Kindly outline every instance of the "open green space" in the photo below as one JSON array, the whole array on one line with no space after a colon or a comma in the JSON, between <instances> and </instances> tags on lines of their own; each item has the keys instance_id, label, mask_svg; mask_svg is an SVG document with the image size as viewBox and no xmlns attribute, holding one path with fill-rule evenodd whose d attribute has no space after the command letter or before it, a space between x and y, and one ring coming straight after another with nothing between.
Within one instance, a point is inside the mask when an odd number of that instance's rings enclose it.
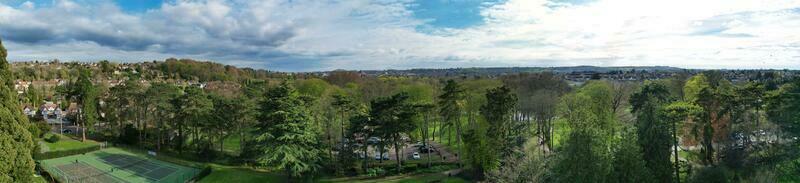
<instances>
[{"instance_id":1,"label":"open green space","mask_svg":"<svg viewBox=\"0 0 800 183\"><path fill-rule=\"evenodd\" d=\"M464 183L471 182L458 177L449 177L446 175L438 173L434 173L432 174L425 174L405 175L401 175L382 177L355 177L339 178L322 180L319 182L332 183L393 183L426 183L430 182L453 183Z\"/></svg>"},{"instance_id":2,"label":"open green space","mask_svg":"<svg viewBox=\"0 0 800 183\"><path fill-rule=\"evenodd\" d=\"M54 135L59 137L61 139L54 143L49 142L42 140L43 142L47 147L47 151L59 151L77 149L85 148L93 146L99 145L99 143L95 141L87 139L86 141L82 142L80 140L76 140L66 136L58 134L49 134L45 136L45 139L49 138L49 137Z\"/></svg>"},{"instance_id":3,"label":"open green space","mask_svg":"<svg viewBox=\"0 0 800 183\"><path fill-rule=\"evenodd\" d=\"M213 165L212 168L213 168L212 173L205 177L198 182L203 183L215 183L230 182L245 183L268 182L287 182L284 176L276 173L268 172L257 171L252 169L240 167L231 167L225 166Z\"/></svg>"},{"instance_id":4,"label":"open green space","mask_svg":"<svg viewBox=\"0 0 800 183\"><path fill-rule=\"evenodd\" d=\"M157 160L145 155L130 152L117 148L109 148L96 151L90 153L40 161L41 166L54 177L61 182L130 182L134 183L141 182L161 182L166 183L179 182L183 182L192 178L200 172L198 169L179 165Z\"/></svg>"}]
</instances>

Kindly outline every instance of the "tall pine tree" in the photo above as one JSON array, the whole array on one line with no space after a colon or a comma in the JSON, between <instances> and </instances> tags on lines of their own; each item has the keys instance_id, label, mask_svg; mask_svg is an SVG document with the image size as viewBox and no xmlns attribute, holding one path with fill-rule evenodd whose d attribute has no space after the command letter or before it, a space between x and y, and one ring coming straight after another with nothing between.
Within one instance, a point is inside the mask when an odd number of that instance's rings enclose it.
<instances>
[{"instance_id":1,"label":"tall pine tree","mask_svg":"<svg viewBox=\"0 0 800 183\"><path fill-rule=\"evenodd\" d=\"M257 128L256 145L259 152L257 162L262 165L279 169L285 171L290 178L298 178L318 170L321 159L322 152L309 109L306 107L310 102L307 98L303 97L292 87L286 81L279 86L268 91L266 98L261 104L261 114Z\"/></svg>"},{"instance_id":2,"label":"tall pine tree","mask_svg":"<svg viewBox=\"0 0 800 183\"><path fill-rule=\"evenodd\" d=\"M31 182L34 166L34 162L32 156L34 145L30 132L26 130L29 123L27 119L22 113L16 93L13 90L13 79L9 64L6 59L7 55L6 49L2 45L2 41L0 41L0 182Z\"/></svg>"},{"instance_id":3,"label":"tall pine tree","mask_svg":"<svg viewBox=\"0 0 800 183\"><path fill-rule=\"evenodd\" d=\"M663 108L667 105L670 100L670 94L666 86L659 83L651 82L646 82L639 91L633 94L630 100L632 107L632 111L636 117L636 125L638 133L638 139L639 145L644 152L643 157L648 168L660 182L666 183L673 182L672 169L672 163L670 160L670 149L672 145L671 128L668 120L663 117Z\"/></svg>"}]
</instances>

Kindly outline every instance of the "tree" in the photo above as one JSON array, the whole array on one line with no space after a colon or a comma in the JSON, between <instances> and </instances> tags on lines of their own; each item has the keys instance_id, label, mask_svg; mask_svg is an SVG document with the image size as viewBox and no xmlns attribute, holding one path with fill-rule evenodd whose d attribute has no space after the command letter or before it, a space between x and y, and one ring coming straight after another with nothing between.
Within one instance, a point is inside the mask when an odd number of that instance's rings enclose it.
<instances>
[{"instance_id":1,"label":"tree","mask_svg":"<svg viewBox=\"0 0 800 183\"><path fill-rule=\"evenodd\" d=\"M90 70L86 69L80 70L80 75L76 83L75 90L78 100L80 106L80 110L78 114L78 121L83 126L81 131L82 135L81 140L84 141L86 140L86 129L92 129L95 123L97 123L99 114L97 108L98 104L97 100L98 96L98 92L94 84L90 81L91 75Z\"/></svg>"},{"instance_id":2,"label":"tree","mask_svg":"<svg viewBox=\"0 0 800 183\"><path fill-rule=\"evenodd\" d=\"M485 95L486 103L479 108L484 120L473 123L464 135L464 152L467 163L477 177L481 178L488 172L494 171L500 166L501 159L513 153L515 148L511 142L520 134L511 134L512 123L511 118L516 105L517 98L508 87L504 86L499 87L487 90Z\"/></svg>"},{"instance_id":3,"label":"tree","mask_svg":"<svg viewBox=\"0 0 800 183\"><path fill-rule=\"evenodd\" d=\"M170 129L172 124L167 122L175 120L176 107L173 101L180 96L180 88L170 84L162 83L153 83L144 93L146 97L146 101L142 101L153 109L152 117L155 117L156 137L156 149L160 151L162 145L167 138L163 136L169 136L169 133L165 134L166 133L165 129ZM134 90L130 92L135 92L136 86L134 85L125 87ZM129 95L138 95L135 93L130 93Z\"/></svg>"},{"instance_id":4,"label":"tree","mask_svg":"<svg viewBox=\"0 0 800 183\"><path fill-rule=\"evenodd\" d=\"M600 81L593 81L588 83L576 92L563 97L559 109L559 117L566 121L570 130L554 166L554 173L557 182L606 182L608 177L612 170L612 164L613 158L611 150L615 140L612 132L616 126L612 109L612 101L611 88L607 83Z\"/></svg>"},{"instance_id":5,"label":"tree","mask_svg":"<svg viewBox=\"0 0 800 183\"><path fill-rule=\"evenodd\" d=\"M110 136L118 138L118 140L122 141L121 136L124 128L129 123L133 121L138 117L141 100L139 100L143 94L143 87L139 84L139 80L130 79L125 82L125 83L111 88L108 96L106 99L109 105L106 108L106 117L110 125Z\"/></svg>"},{"instance_id":6,"label":"tree","mask_svg":"<svg viewBox=\"0 0 800 183\"><path fill-rule=\"evenodd\" d=\"M787 132L792 136L800 136L800 79L795 79L792 83L786 84L782 86L777 90L770 93L767 99L768 103L766 112L769 119L779 125L783 130Z\"/></svg>"},{"instance_id":7,"label":"tree","mask_svg":"<svg viewBox=\"0 0 800 183\"><path fill-rule=\"evenodd\" d=\"M176 125L178 133L178 137L177 148L179 152L183 152L183 147L186 140L186 129L189 127L194 127L191 132L193 132L192 136L196 147L200 146L200 139L199 128L201 124L208 120L213 109L213 103L202 89L190 86L185 88L184 89L184 93L175 100L175 105L178 109L176 114L179 120Z\"/></svg>"},{"instance_id":8,"label":"tree","mask_svg":"<svg viewBox=\"0 0 800 183\"><path fill-rule=\"evenodd\" d=\"M722 77L720 73L716 72L706 72L692 77L688 80L684 90L686 100L700 106L704 111L698 115L698 119L692 127L694 137L699 140L702 146L701 153L701 157L703 164L714 164L717 157L714 143L719 142L727 138L730 126L733 97L731 95L731 88L730 83Z\"/></svg>"},{"instance_id":9,"label":"tree","mask_svg":"<svg viewBox=\"0 0 800 183\"><path fill-rule=\"evenodd\" d=\"M631 96L630 101L632 105L632 111L636 117L636 126L639 145L643 152L643 157L649 170L655 177L658 181L666 183L673 182L672 169L672 165L670 161L671 133L669 122L662 115L663 108L670 102L670 94L666 86L662 84L654 82L646 82L639 90Z\"/></svg>"},{"instance_id":10,"label":"tree","mask_svg":"<svg viewBox=\"0 0 800 183\"><path fill-rule=\"evenodd\" d=\"M679 170L680 170L678 148L679 144L678 133L678 124L685 121L690 120L695 120L696 116L702 113L702 108L692 103L683 101L678 101L670 104L664 107L662 114L662 118L666 119L670 123L672 127L671 131L672 135L673 157L674 169L674 179L680 181Z\"/></svg>"},{"instance_id":11,"label":"tree","mask_svg":"<svg viewBox=\"0 0 800 183\"><path fill-rule=\"evenodd\" d=\"M402 169L401 153L399 152L404 146L403 136L417 128L414 119L417 115L417 108L410 102L408 93L402 92L389 97L377 99L371 102L370 116L373 120L375 128L374 133L383 138L383 141L393 144L396 156L397 166L397 171L399 174Z\"/></svg>"},{"instance_id":12,"label":"tree","mask_svg":"<svg viewBox=\"0 0 800 183\"><path fill-rule=\"evenodd\" d=\"M442 117L444 122L447 126L455 127L456 131L456 144L461 144L461 117L464 111L465 99L464 91L459 84L455 81L451 79L447 81L443 89L443 93L439 97L439 113Z\"/></svg>"},{"instance_id":13,"label":"tree","mask_svg":"<svg viewBox=\"0 0 800 183\"><path fill-rule=\"evenodd\" d=\"M32 157L34 146L33 138L27 128L30 124L19 108L18 99L16 94L13 90L13 78L10 68L10 64L6 61L7 53L0 39L0 153L3 157L0 157L0 182L33 182L32 177L35 164Z\"/></svg>"},{"instance_id":14,"label":"tree","mask_svg":"<svg viewBox=\"0 0 800 183\"><path fill-rule=\"evenodd\" d=\"M257 161L260 165L265 166L273 167L286 172L290 178L299 177L315 172L319 167L321 151L319 147L317 134L315 132L310 111L305 107L309 101L303 97L292 87L287 82L283 82L281 85L268 91L266 95L266 99L261 103L261 114L259 118L259 122L256 126L256 148L260 151Z\"/></svg>"},{"instance_id":15,"label":"tree","mask_svg":"<svg viewBox=\"0 0 800 183\"><path fill-rule=\"evenodd\" d=\"M513 144L521 134L513 134L511 129L515 127L511 119L516 105L517 97L513 94L509 88L505 86L487 90L486 97L487 103L481 107L481 113L489 124L487 131L488 134L491 134L491 143L498 149L499 155L496 159L499 159L509 154L514 147Z\"/></svg>"},{"instance_id":16,"label":"tree","mask_svg":"<svg viewBox=\"0 0 800 183\"><path fill-rule=\"evenodd\" d=\"M664 180L653 177L651 173L652 168L646 167L646 162L643 158L643 152L640 146L641 143L637 142L637 136L633 129L623 130L620 141L617 144L614 149L613 162L613 168L610 177L610 182L634 182L638 183L655 182L654 180L658 180L662 182L669 182L672 180L668 177ZM667 170L666 172L667 176L671 175L671 171ZM667 161L669 161L668 152L667 153ZM667 164L668 169L671 164Z\"/></svg>"},{"instance_id":17,"label":"tree","mask_svg":"<svg viewBox=\"0 0 800 183\"><path fill-rule=\"evenodd\" d=\"M366 139L370 138L373 134L372 120L368 114L356 114L351 117L349 121L350 125L347 131L349 137L353 139ZM360 150L363 155L363 162L362 167L365 173L368 171L368 145L361 145L362 149ZM340 159L340 161L344 159Z\"/></svg>"}]
</instances>

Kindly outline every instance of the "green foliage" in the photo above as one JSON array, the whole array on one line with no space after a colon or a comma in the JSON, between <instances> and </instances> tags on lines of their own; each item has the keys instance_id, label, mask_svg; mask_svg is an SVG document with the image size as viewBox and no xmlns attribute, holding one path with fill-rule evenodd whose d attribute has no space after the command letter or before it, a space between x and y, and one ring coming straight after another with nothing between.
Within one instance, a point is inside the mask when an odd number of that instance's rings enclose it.
<instances>
[{"instance_id":1,"label":"green foliage","mask_svg":"<svg viewBox=\"0 0 800 183\"><path fill-rule=\"evenodd\" d=\"M646 166L645 158L643 160L643 152L637 140L637 135L631 130L626 130L621 134L622 138L614 148L613 163L613 169L611 173L609 182L634 182L638 183L655 182L654 180L659 180L663 182L670 182L671 177L666 177L666 181L661 179L656 179L651 172L652 168ZM671 164L666 164L666 169L659 169L659 171L665 171L666 176L668 176L672 173L668 166ZM669 151L666 155L667 161L669 161Z\"/></svg>"},{"instance_id":2,"label":"green foliage","mask_svg":"<svg viewBox=\"0 0 800 183\"><path fill-rule=\"evenodd\" d=\"M32 178L34 166L34 162L32 158L32 154L35 148L32 136L28 130L29 123L27 117L24 116L19 108L18 98L15 92L13 92L13 77L9 67L10 66L6 59L7 55L7 51L2 45L2 41L0 41L0 153L3 157L0 157L0 182L30 182Z\"/></svg>"},{"instance_id":3,"label":"green foliage","mask_svg":"<svg viewBox=\"0 0 800 183\"><path fill-rule=\"evenodd\" d=\"M266 99L261 104L261 110L260 123L256 125L256 145L260 152L257 160L260 165L273 167L286 172L289 177L300 177L316 171L319 167L321 151L319 145L317 134L313 125L312 119L306 106L308 104L292 86L285 82L279 86L270 90L266 95Z\"/></svg>"},{"instance_id":4,"label":"green foliage","mask_svg":"<svg viewBox=\"0 0 800 183\"><path fill-rule=\"evenodd\" d=\"M34 155L34 159L39 160L51 159L69 156L75 155L82 154L99 150L102 148L98 145L92 145L94 146L89 146L81 148L65 150L55 151L50 151L42 153L35 153Z\"/></svg>"},{"instance_id":5,"label":"green foliage","mask_svg":"<svg viewBox=\"0 0 800 183\"><path fill-rule=\"evenodd\" d=\"M671 149L673 142L671 131L671 122L663 117L663 110L670 100L670 95L667 87L661 84L653 82L646 82L639 91L633 94L630 99L632 107L632 111L636 117L636 126L639 146L643 151L643 157L646 163L646 167L652 172L656 179L665 183L672 182L674 170L670 158Z\"/></svg>"},{"instance_id":6,"label":"green foliage","mask_svg":"<svg viewBox=\"0 0 800 183\"><path fill-rule=\"evenodd\" d=\"M82 140L85 140L86 136L86 129L90 129L97 123L99 116L99 112L97 109L98 105L98 96L99 94L97 89L91 81L91 71L88 69L80 69L80 75L72 91L72 96L77 98L80 106L80 111L78 115L78 121L81 125L84 130L81 130L82 134Z\"/></svg>"},{"instance_id":7,"label":"green foliage","mask_svg":"<svg viewBox=\"0 0 800 183\"><path fill-rule=\"evenodd\" d=\"M403 142L402 136L412 131L416 128L415 117L418 115L416 106L411 103L409 95L405 92L401 92L390 97L383 98L379 98L371 102L370 118L374 129L373 134L381 138L388 143L392 144L396 147L400 147ZM398 172L402 169L401 166L399 148L394 148L396 152L397 168Z\"/></svg>"},{"instance_id":8,"label":"green foliage","mask_svg":"<svg viewBox=\"0 0 800 183\"><path fill-rule=\"evenodd\" d=\"M464 112L465 104L466 106L465 96L465 92L457 82L453 80L448 80L445 85L443 89L443 93L438 97L439 114L442 118L446 127L455 127L457 140L456 143L461 143L461 117Z\"/></svg>"},{"instance_id":9,"label":"green foliage","mask_svg":"<svg viewBox=\"0 0 800 183\"><path fill-rule=\"evenodd\" d=\"M374 177L383 176L388 172L383 169L378 167L379 168L372 168L368 169L366 175L369 177Z\"/></svg>"},{"instance_id":10,"label":"green foliage","mask_svg":"<svg viewBox=\"0 0 800 183\"><path fill-rule=\"evenodd\" d=\"M611 88L607 83L595 81L588 83L575 93L563 97L559 110L560 117L565 119L568 123L571 131L558 155L553 171L557 182L607 182L607 179L612 170L612 156L611 147L615 142L613 132L616 125L614 120L614 116L611 110Z\"/></svg>"},{"instance_id":11,"label":"green foliage","mask_svg":"<svg viewBox=\"0 0 800 183\"><path fill-rule=\"evenodd\" d=\"M495 158L499 159L509 154L516 146L515 142L518 141L522 134L512 132L517 126L512 120L512 116L517 104L517 96L511 92L510 88L504 86L488 90L485 96L487 100L487 103L481 107L481 114L489 125L487 128L487 134L491 134L489 138L492 145L498 150Z\"/></svg>"},{"instance_id":12,"label":"green foliage","mask_svg":"<svg viewBox=\"0 0 800 183\"><path fill-rule=\"evenodd\" d=\"M463 138L464 144L464 155L462 156L463 160L477 177L481 177L486 173L499 167L500 163L499 157L497 153L496 147L491 146L490 142L490 138L487 134L486 122L481 121L474 125L466 131Z\"/></svg>"},{"instance_id":13,"label":"green foliage","mask_svg":"<svg viewBox=\"0 0 800 183\"><path fill-rule=\"evenodd\" d=\"M767 99L767 115L769 119L779 125L785 130L795 136L800 136L800 79L796 79L794 82L782 86L777 90L770 93Z\"/></svg>"},{"instance_id":14,"label":"green foliage","mask_svg":"<svg viewBox=\"0 0 800 183\"><path fill-rule=\"evenodd\" d=\"M690 178L689 183L726 183L731 182L731 173L726 167L722 166L712 166L710 167L706 167L699 170Z\"/></svg>"},{"instance_id":15,"label":"green foliage","mask_svg":"<svg viewBox=\"0 0 800 183\"><path fill-rule=\"evenodd\" d=\"M44 140L48 141L47 142L51 143L55 143L59 141L60 139L61 138L57 135L52 135Z\"/></svg>"}]
</instances>

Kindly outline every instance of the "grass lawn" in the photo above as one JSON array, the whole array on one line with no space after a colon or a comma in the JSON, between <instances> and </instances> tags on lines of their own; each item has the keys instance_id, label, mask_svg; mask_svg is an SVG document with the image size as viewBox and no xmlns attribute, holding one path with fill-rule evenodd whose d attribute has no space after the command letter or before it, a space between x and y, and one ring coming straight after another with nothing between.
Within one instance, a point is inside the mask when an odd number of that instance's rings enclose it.
<instances>
[{"instance_id":1,"label":"grass lawn","mask_svg":"<svg viewBox=\"0 0 800 183\"><path fill-rule=\"evenodd\" d=\"M48 151L60 151L73 149L77 149L89 147L99 145L99 143L88 139L84 142L79 141L63 135L57 134L50 134L45 136L45 138L48 138L53 135L56 135L60 137L60 140L54 143L52 143L42 140L47 147Z\"/></svg>"},{"instance_id":2,"label":"grass lawn","mask_svg":"<svg viewBox=\"0 0 800 183\"><path fill-rule=\"evenodd\" d=\"M338 178L333 179L321 180L318 182L333 183L345 183L343 182L352 183L411 183L426 183L431 182L454 183L465 183L469 182L469 181L456 177L449 177L445 175L437 173L432 174L412 175L402 175L382 177L376 178L360 177Z\"/></svg>"},{"instance_id":3,"label":"grass lawn","mask_svg":"<svg viewBox=\"0 0 800 183\"><path fill-rule=\"evenodd\" d=\"M240 135L236 134L233 134L224 139L223 146L223 150L227 153L232 153L238 155L240 150Z\"/></svg>"},{"instance_id":4,"label":"grass lawn","mask_svg":"<svg viewBox=\"0 0 800 183\"><path fill-rule=\"evenodd\" d=\"M255 171L247 168L236 167L232 167L213 165L213 172L199 181L201 183L213 183L234 182L241 183L274 182L286 182L286 178L276 173Z\"/></svg>"},{"instance_id":5,"label":"grass lawn","mask_svg":"<svg viewBox=\"0 0 800 183\"><path fill-rule=\"evenodd\" d=\"M33 177L33 181L31 182L36 183L48 183L48 181L43 178L45 177L40 176L38 177Z\"/></svg>"}]
</instances>

